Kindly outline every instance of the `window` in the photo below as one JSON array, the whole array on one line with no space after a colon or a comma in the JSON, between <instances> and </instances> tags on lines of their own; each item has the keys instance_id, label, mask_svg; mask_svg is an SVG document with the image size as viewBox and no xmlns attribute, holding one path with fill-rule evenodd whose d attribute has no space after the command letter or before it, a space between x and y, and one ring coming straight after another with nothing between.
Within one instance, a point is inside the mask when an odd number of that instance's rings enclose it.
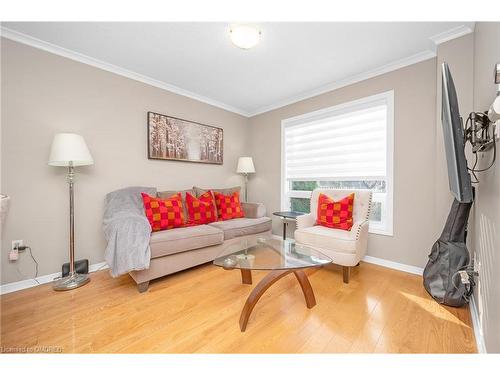
<instances>
[{"instance_id":1,"label":"window","mask_svg":"<svg viewBox=\"0 0 500 375\"><path fill-rule=\"evenodd\" d=\"M381 234L392 235L393 163L393 91L380 94L288 119L282 121L282 209L309 212L311 192L314 188L368 189L374 192L370 220L370 232Z\"/></svg>"}]
</instances>

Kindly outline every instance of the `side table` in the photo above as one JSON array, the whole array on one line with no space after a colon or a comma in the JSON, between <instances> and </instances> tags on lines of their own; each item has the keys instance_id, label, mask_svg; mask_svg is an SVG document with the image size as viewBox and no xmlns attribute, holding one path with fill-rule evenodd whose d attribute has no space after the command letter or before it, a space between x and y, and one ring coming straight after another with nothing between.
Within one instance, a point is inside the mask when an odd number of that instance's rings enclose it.
<instances>
[{"instance_id":1,"label":"side table","mask_svg":"<svg viewBox=\"0 0 500 375\"><path fill-rule=\"evenodd\" d=\"M292 211L282 211L280 212L274 212L273 215L280 217L283 221L283 240L287 239L286 238L286 231L288 224L287 220L294 220L299 216L306 214L302 212Z\"/></svg>"}]
</instances>

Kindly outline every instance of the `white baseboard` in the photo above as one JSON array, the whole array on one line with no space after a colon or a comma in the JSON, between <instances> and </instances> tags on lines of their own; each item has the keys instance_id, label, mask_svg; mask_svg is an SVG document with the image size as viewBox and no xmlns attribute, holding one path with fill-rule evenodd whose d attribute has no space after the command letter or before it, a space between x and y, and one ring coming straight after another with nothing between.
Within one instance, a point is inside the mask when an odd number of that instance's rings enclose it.
<instances>
[{"instance_id":1,"label":"white baseboard","mask_svg":"<svg viewBox=\"0 0 500 375\"><path fill-rule=\"evenodd\" d=\"M482 354L486 354L487 352L483 334L482 333L481 325L479 317L479 313L474 297L472 297L469 304L470 308L471 316L473 327L477 348L478 353Z\"/></svg>"},{"instance_id":2,"label":"white baseboard","mask_svg":"<svg viewBox=\"0 0 500 375\"><path fill-rule=\"evenodd\" d=\"M423 275L423 268L391 261L384 259L371 256L365 256L362 260L365 262L382 266L388 268L394 269L413 274L419 275Z\"/></svg>"},{"instance_id":3,"label":"white baseboard","mask_svg":"<svg viewBox=\"0 0 500 375\"><path fill-rule=\"evenodd\" d=\"M61 272L40 276L35 279L28 279L16 282L0 285L0 295L1 295L17 291L52 282L56 278L61 276ZM110 268L104 261L100 263L89 265L89 272L91 273L100 270Z\"/></svg>"},{"instance_id":4,"label":"white baseboard","mask_svg":"<svg viewBox=\"0 0 500 375\"><path fill-rule=\"evenodd\" d=\"M388 268L394 269L413 274L419 275L423 275L423 268L395 262L384 259L371 256L365 256L362 260L367 263L376 264ZM282 239L282 236L274 234L273 233L272 237L278 239Z\"/></svg>"}]
</instances>

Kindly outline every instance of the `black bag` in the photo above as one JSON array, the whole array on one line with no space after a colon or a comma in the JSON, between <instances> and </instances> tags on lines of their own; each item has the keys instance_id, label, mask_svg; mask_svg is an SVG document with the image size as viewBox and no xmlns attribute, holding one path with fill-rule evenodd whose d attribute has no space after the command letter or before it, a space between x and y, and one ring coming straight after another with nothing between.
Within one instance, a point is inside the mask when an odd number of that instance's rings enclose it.
<instances>
[{"instance_id":1,"label":"black bag","mask_svg":"<svg viewBox=\"0 0 500 375\"><path fill-rule=\"evenodd\" d=\"M468 291L465 286L461 281L458 271L464 270L468 267L470 260L470 256L466 246L467 226L468 218L472 203L460 203L455 199L453 203L444 228L440 237L433 245L429 259L423 273L423 284L428 293L438 302L446 305L458 307L468 303L470 295L472 294L472 287Z\"/></svg>"}]
</instances>

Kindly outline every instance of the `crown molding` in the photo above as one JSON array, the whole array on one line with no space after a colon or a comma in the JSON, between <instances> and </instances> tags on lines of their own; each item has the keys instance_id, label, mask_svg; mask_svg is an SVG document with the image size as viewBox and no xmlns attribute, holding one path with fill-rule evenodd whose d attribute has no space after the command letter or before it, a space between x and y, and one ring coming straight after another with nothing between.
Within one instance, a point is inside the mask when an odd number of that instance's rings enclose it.
<instances>
[{"instance_id":1,"label":"crown molding","mask_svg":"<svg viewBox=\"0 0 500 375\"><path fill-rule=\"evenodd\" d=\"M438 45L473 32L475 27L475 22L469 22L465 24L435 35L429 38L431 45L430 49L402 59L392 62L377 68L354 75L302 93L250 111L235 107L158 80L134 72L50 43L2 26L0 30L0 34L5 38L40 49L101 69L186 97L241 115L248 118L304 100L387 73L436 57L436 50Z\"/></svg>"},{"instance_id":2,"label":"crown molding","mask_svg":"<svg viewBox=\"0 0 500 375\"><path fill-rule=\"evenodd\" d=\"M2 26L0 30L0 35L8 39L70 59L76 61L143 83L152 86L183 96L226 110L249 118L249 112L218 101L192 92L164 82L155 79L120 67L91 57L53 44L30 36Z\"/></svg>"},{"instance_id":3,"label":"crown molding","mask_svg":"<svg viewBox=\"0 0 500 375\"><path fill-rule=\"evenodd\" d=\"M437 53L437 46L453 39L461 37L470 33L474 32L475 24L474 21L451 29L428 38L431 45L430 49L402 59L395 61L374 69L339 80L318 88L288 98L267 106L261 107L249 113L251 117L301 101L331 91L357 83L386 73L436 57Z\"/></svg>"},{"instance_id":4,"label":"crown molding","mask_svg":"<svg viewBox=\"0 0 500 375\"><path fill-rule=\"evenodd\" d=\"M466 35L474 32L475 24L474 22L467 23L469 24L459 26L443 32L435 35L429 38L436 46L449 41Z\"/></svg>"},{"instance_id":5,"label":"crown molding","mask_svg":"<svg viewBox=\"0 0 500 375\"><path fill-rule=\"evenodd\" d=\"M262 107L250 113L250 117L254 116L276 109L304 100L360 82L386 73L436 57L436 53L433 51L424 51L400 60L395 61L377 68L358 74L333 82L315 89L288 98L268 106Z\"/></svg>"}]
</instances>

